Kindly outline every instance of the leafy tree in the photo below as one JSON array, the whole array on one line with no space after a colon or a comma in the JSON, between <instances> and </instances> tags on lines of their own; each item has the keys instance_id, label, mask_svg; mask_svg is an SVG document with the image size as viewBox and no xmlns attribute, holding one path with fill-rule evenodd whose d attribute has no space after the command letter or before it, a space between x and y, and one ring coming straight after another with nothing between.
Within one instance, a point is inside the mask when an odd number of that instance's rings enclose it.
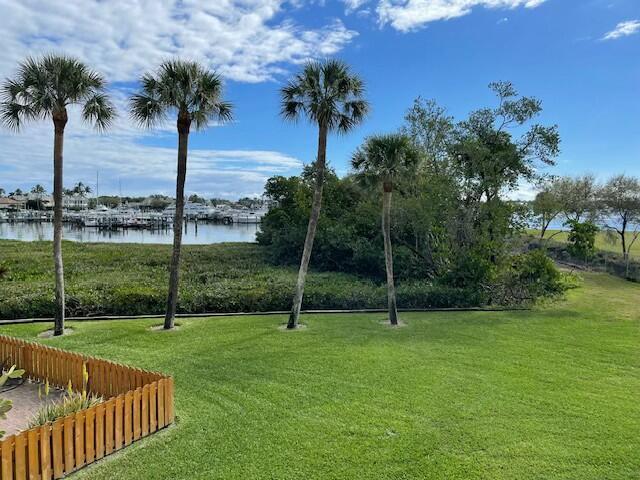
<instances>
[{"instance_id":1,"label":"leafy tree","mask_svg":"<svg viewBox=\"0 0 640 480\"><path fill-rule=\"evenodd\" d=\"M10 196L20 196L24 195L24 193L19 187L12 192L11 191Z\"/></svg>"},{"instance_id":2,"label":"leafy tree","mask_svg":"<svg viewBox=\"0 0 640 480\"><path fill-rule=\"evenodd\" d=\"M542 104L538 99L520 96L510 82L497 82L489 85L498 98L499 104L496 108L484 108L471 113L468 119L459 123L456 128L455 139L450 151L462 182L464 201L467 205L467 215L476 214L481 220L482 228L465 233L468 239L470 234L478 240L484 240L483 249L488 252L492 263L497 263L502 236L508 233L510 209L501 199L501 194L515 189L522 180L533 181L538 177L536 169L540 165L553 165L559 150L560 139L557 126L549 127L534 123L530 124L542 111ZM477 234L486 232L486 238Z\"/></svg>"},{"instance_id":3,"label":"leafy tree","mask_svg":"<svg viewBox=\"0 0 640 480\"><path fill-rule=\"evenodd\" d=\"M639 178L627 176L623 174L615 176L608 181L600 191L600 199L607 218L614 220L618 223L613 225L605 224L606 228L616 232L621 241L622 251L625 260L629 260L629 251L640 234L639 227L640 229L640 182ZM631 242L628 243L627 235L629 228L632 228L631 235Z\"/></svg>"},{"instance_id":4,"label":"leafy tree","mask_svg":"<svg viewBox=\"0 0 640 480\"><path fill-rule=\"evenodd\" d=\"M337 60L327 60L319 62L308 62L301 71L281 89L281 114L286 119L295 121L303 115L318 127L318 149L314 169L315 182L313 200L298 276L293 304L287 327L291 330L297 326L303 298L305 281L321 209L326 163L326 154L327 136L331 130L346 134L363 120L370 108L364 97L364 84L357 75L352 74L347 64Z\"/></svg>"},{"instance_id":5,"label":"leafy tree","mask_svg":"<svg viewBox=\"0 0 640 480\"><path fill-rule=\"evenodd\" d=\"M395 180L401 175L405 175L416 167L419 162L420 156L418 151L407 136L399 134L390 134L370 137L366 139L363 145L357 150L352 159L352 166L364 183L381 185L383 193L382 212L382 230L384 242L385 262L387 281L389 319L392 325L398 325L398 318L393 266L393 258L391 238L391 203Z\"/></svg>"},{"instance_id":6,"label":"leafy tree","mask_svg":"<svg viewBox=\"0 0 640 480\"><path fill-rule=\"evenodd\" d=\"M188 197L188 201L193 203L206 204L207 202L205 198L201 197L196 194L193 194Z\"/></svg>"},{"instance_id":7,"label":"leafy tree","mask_svg":"<svg viewBox=\"0 0 640 480\"><path fill-rule=\"evenodd\" d=\"M408 136L422 152L423 162L422 166L434 174L439 174L450 165L448 151L452 143L454 130L453 118L446 114L446 110L438 105L435 100L428 100L418 97L405 115L405 123L401 130L404 134Z\"/></svg>"},{"instance_id":8,"label":"leafy tree","mask_svg":"<svg viewBox=\"0 0 640 480\"><path fill-rule=\"evenodd\" d=\"M0 188L0 197L1 197L5 196L6 192L4 188Z\"/></svg>"},{"instance_id":9,"label":"leafy tree","mask_svg":"<svg viewBox=\"0 0 640 480\"><path fill-rule=\"evenodd\" d=\"M469 194L478 198L482 197L489 202L499 197L502 191L516 189L520 180L532 180L536 178L536 168L538 164L553 165L558 154L560 141L557 126L546 127L539 124L533 124L522 134L514 138L514 134L520 131L542 112L542 104L538 99L520 96L510 82L497 82L490 84L490 89L498 96L499 106L495 108L484 108L471 113L468 119L459 123L456 128L455 141L451 151L466 180L466 187Z\"/></svg>"},{"instance_id":10,"label":"leafy tree","mask_svg":"<svg viewBox=\"0 0 640 480\"><path fill-rule=\"evenodd\" d=\"M547 230L552 221L557 218L563 212L563 204L554 183L550 183L545 185L541 191L536 196L532 204L533 214L539 218L540 234L540 239L544 239Z\"/></svg>"},{"instance_id":11,"label":"leafy tree","mask_svg":"<svg viewBox=\"0 0 640 480\"><path fill-rule=\"evenodd\" d=\"M176 207L173 228L174 232L173 249L170 271L169 290L164 325L164 329L173 329L178 297L179 269L182 238L182 228L184 217L184 189L187 167L188 140L191 127L195 126L197 130L206 128L210 119L214 118L221 121L228 121L232 119L232 108L230 104L222 100L222 79L214 72L209 71L196 62L172 60L161 64L157 72L144 74L141 79L141 92L133 95L130 101L131 116L141 125L150 128L165 120L170 113L177 115L178 149L176 193Z\"/></svg>"},{"instance_id":12,"label":"leafy tree","mask_svg":"<svg viewBox=\"0 0 640 480\"><path fill-rule=\"evenodd\" d=\"M570 254L585 261L593 257L595 250L595 241L596 235L600 228L591 221L579 222L574 220L570 220L565 223L571 228L568 237L568 250Z\"/></svg>"},{"instance_id":13,"label":"leafy tree","mask_svg":"<svg viewBox=\"0 0 640 480\"><path fill-rule=\"evenodd\" d=\"M107 129L115 115L115 110L105 91L105 81L100 75L75 58L51 54L37 59L29 58L19 65L17 76L7 80L2 87L2 101L0 105L0 116L5 125L14 130L20 130L25 122L43 119L51 119L54 126L54 150L53 154L54 166L54 238L53 245L55 265L56 287L55 292L56 306L54 335L62 335L64 327L65 304L62 248L63 153L64 134L68 119L67 107L74 105L81 105L83 119L91 123L100 131Z\"/></svg>"},{"instance_id":14,"label":"leafy tree","mask_svg":"<svg viewBox=\"0 0 640 480\"><path fill-rule=\"evenodd\" d=\"M577 177L562 177L554 182L554 191L562 206L562 213L566 219L575 222L581 222L588 219L593 220L597 215L597 205L598 185L593 175L584 175Z\"/></svg>"}]
</instances>

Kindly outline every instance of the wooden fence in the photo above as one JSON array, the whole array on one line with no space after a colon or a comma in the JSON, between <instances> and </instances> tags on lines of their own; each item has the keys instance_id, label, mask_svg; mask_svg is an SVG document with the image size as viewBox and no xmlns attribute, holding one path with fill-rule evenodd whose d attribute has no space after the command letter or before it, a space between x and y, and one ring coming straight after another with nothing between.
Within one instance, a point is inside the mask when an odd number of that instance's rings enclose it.
<instances>
[{"instance_id":1,"label":"wooden fence","mask_svg":"<svg viewBox=\"0 0 640 480\"><path fill-rule=\"evenodd\" d=\"M0 359L10 366L14 364L25 370L25 376L36 381L49 381L50 385L65 389L70 379L75 389L83 384L83 364L87 370L89 379L88 390L101 396L107 400L97 405L39 427L33 428L8 437L0 442L0 480L39 480L58 479L161 429L174 422L173 378L161 374L128 367L123 365L0 335Z\"/></svg>"}]
</instances>

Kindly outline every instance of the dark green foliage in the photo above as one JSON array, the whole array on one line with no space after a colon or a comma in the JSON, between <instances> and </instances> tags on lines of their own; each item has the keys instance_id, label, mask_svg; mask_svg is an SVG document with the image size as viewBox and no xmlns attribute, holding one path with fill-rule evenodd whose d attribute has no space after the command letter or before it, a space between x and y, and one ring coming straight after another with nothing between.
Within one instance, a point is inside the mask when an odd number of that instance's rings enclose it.
<instances>
[{"instance_id":1,"label":"dark green foliage","mask_svg":"<svg viewBox=\"0 0 640 480\"><path fill-rule=\"evenodd\" d=\"M566 290L566 285L563 280L562 275L551 260L542 249L538 249L512 257L510 264L502 273L496 284L492 293L492 300L496 303L507 305L532 301L540 297L561 294Z\"/></svg>"},{"instance_id":2,"label":"dark green foliage","mask_svg":"<svg viewBox=\"0 0 640 480\"><path fill-rule=\"evenodd\" d=\"M168 262L171 252L171 246L155 245L82 244L66 242L64 246L68 295L66 308L68 316L124 315L159 314L164 312L167 288ZM185 246L178 312L187 313L289 310L296 274L295 266L278 267L267 262L265 249L255 244L220 244L204 246ZM47 242L29 243L29 256L24 255L24 243L17 241L0 241L0 247L8 272L0 284L0 318L50 317L54 311L52 261ZM312 272L309 276L304 305L305 309L339 309L384 308L386 304L385 286L382 282L339 272ZM398 289L398 304L403 308L442 307L464 307L482 305L486 299L469 290L446 287L422 280L400 282Z\"/></svg>"},{"instance_id":3,"label":"dark green foliage","mask_svg":"<svg viewBox=\"0 0 640 480\"><path fill-rule=\"evenodd\" d=\"M568 237L568 252L575 257L585 260L592 258L595 252L595 239L600 227L589 221L585 222L581 222L573 220L569 220L565 224L571 228Z\"/></svg>"},{"instance_id":4,"label":"dark green foliage","mask_svg":"<svg viewBox=\"0 0 640 480\"><path fill-rule=\"evenodd\" d=\"M401 135L391 135L399 141L412 141L419 163L417 169L393 171L392 177L384 159L392 158L373 142L364 143L353 158L380 158L373 166L377 176L393 180L394 192L391 232L396 277L401 282L420 282L446 289L461 289L467 292L479 292L469 297L478 304L513 300L511 295L487 293L501 291L504 279L516 268L528 269L532 266L512 256L511 240L523 232L527 213L523 205L503 199L504 193L514 189L521 180L535 180L538 164L552 164L559 150L559 138L556 127L546 127L531 123L542 109L539 100L519 96L510 83L497 83L490 86L499 98L498 107L476 110L466 120L455 124L435 102L418 99L407 114ZM379 190L364 187L354 181L362 178L361 161L353 163L357 174L340 179L332 172L327 173L323 207L311 262L315 269L353 273L378 281L384 279L384 253L381 231L381 202ZM264 219L258 241L267 248L270 260L277 264L294 264L300 257L311 200L311 172L306 168L301 177L275 177L266 182L265 195L278 203ZM555 292L558 286L542 281L549 291L532 286L532 291L517 293L524 301ZM526 289L527 282L518 283L518 289Z\"/></svg>"}]
</instances>

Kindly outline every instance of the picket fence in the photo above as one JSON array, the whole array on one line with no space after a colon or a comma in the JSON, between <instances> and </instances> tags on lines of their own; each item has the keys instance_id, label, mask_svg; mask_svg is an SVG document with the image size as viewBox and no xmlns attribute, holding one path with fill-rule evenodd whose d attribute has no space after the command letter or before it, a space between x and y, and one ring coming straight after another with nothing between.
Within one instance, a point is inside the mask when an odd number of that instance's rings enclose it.
<instances>
[{"instance_id":1,"label":"picket fence","mask_svg":"<svg viewBox=\"0 0 640 480\"><path fill-rule=\"evenodd\" d=\"M53 387L66 388L70 380L75 389L83 384L83 365L87 371L89 379L87 390L100 396L107 401L47 424L9 436L0 441L0 480L45 480L61 478L171 424L174 420L174 383L171 377L87 356L0 335L0 361L9 366L14 365L25 370L25 376L35 381L48 382Z\"/></svg>"}]
</instances>

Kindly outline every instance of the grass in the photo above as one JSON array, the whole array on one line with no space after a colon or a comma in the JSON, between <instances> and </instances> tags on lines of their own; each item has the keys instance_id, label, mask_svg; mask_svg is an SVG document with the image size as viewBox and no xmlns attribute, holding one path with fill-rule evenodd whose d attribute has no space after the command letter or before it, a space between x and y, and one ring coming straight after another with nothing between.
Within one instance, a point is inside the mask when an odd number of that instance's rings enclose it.
<instances>
[{"instance_id":1,"label":"grass","mask_svg":"<svg viewBox=\"0 0 640 480\"><path fill-rule=\"evenodd\" d=\"M277 328L285 316L181 319L182 329L174 332L150 332L156 321L74 322L75 334L41 342L175 375L178 424L74 475L74 479L110 480L117 478L190 479L570 479L632 479L640 473L640 324L640 285L601 274L586 274L583 287L569 292L567 299L529 312L403 314L408 326L394 330L380 323L385 317L373 314L304 316L308 329L285 333ZM5 326L2 332L32 339L49 324Z\"/></svg>"},{"instance_id":2,"label":"grass","mask_svg":"<svg viewBox=\"0 0 640 480\"><path fill-rule=\"evenodd\" d=\"M622 249L619 235L616 238L617 242L613 243L609 240L605 232L599 232L596 236L596 241L595 245L596 249L614 253L622 255ZM565 243L567 242L568 232L559 230L548 230L545 234L545 239L551 239L555 241ZM630 251L630 258L640 259L640 238L633 245ZM531 229L527 232L539 238L540 230ZM627 233L626 238L628 243L632 241L633 237L631 234Z\"/></svg>"}]
</instances>

